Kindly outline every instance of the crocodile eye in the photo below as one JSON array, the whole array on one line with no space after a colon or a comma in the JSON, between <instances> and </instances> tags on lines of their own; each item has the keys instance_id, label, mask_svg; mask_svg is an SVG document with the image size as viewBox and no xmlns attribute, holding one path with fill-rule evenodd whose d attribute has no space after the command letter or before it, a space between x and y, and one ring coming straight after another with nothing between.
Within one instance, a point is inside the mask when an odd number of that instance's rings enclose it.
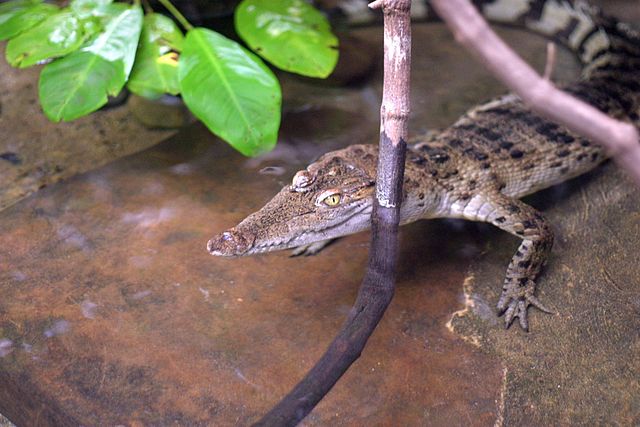
<instances>
[{"instance_id":1,"label":"crocodile eye","mask_svg":"<svg viewBox=\"0 0 640 427\"><path fill-rule=\"evenodd\" d=\"M323 203L327 205L332 207L338 205L341 199L341 198L340 194L332 194L334 195L330 195L323 200Z\"/></svg>"}]
</instances>

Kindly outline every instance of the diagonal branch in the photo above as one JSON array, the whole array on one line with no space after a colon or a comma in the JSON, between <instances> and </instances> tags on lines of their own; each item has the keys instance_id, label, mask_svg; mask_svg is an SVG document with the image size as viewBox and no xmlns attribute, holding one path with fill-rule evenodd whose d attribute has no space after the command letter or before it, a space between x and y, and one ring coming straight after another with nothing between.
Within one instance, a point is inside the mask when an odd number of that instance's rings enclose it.
<instances>
[{"instance_id":1,"label":"diagonal branch","mask_svg":"<svg viewBox=\"0 0 640 427\"><path fill-rule=\"evenodd\" d=\"M411 34L410 29L410 0L378 0L370 6L384 8L384 76L383 99L381 110L381 132L376 187L376 199L373 204L371 246L367 268L355 303L344 325L325 353L299 384L255 425L262 426L293 426L302 420L326 394L359 356L392 299L395 285L395 274L398 255L398 234L408 122L409 108L409 79Z\"/></svg>"},{"instance_id":2,"label":"diagonal branch","mask_svg":"<svg viewBox=\"0 0 640 427\"><path fill-rule=\"evenodd\" d=\"M550 81L542 78L494 33L483 18L468 0L432 0L431 5L452 31L457 41L473 54L496 76L536 112L605 147L616 162L628 172L638 185L640 185L640 146L638 132L633 125L615 120L593 107L556 88Z\"/></svg>"}]
</instances>

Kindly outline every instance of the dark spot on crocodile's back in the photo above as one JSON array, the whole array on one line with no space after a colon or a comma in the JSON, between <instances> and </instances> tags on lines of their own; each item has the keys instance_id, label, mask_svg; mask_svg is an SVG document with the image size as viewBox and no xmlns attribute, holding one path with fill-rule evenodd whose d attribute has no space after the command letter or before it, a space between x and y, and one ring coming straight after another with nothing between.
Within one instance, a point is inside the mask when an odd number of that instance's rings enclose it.
<instances>
[{"instance_id":1,"label":"dark spot on crocodile's back","mask_svg":"<svg viewBox=\"0 0 640 427\"><path fill-rule=\"evenodd\" d=\"M424 157L417 155L413 155L410 157L410 161L415 164L420 166L425 164L426 163L426 159Z\"/></svg>"},{"instance_id":2,"label":"dark spot on crocodile's back","mask_svg":"<svg viewBox=\"0 0 640 427\"><path fill-rule=\"evenodd\" d=\"M518 207L518 206L514 204L510 204L507 208L508 211L513 214L518 213L522 210Z\"/></svg>"},{"instance_id":3,"label":"dark spot on crocodile's back","mask_svg":"<svg viewBox=\"0 0 640 427\"><path fill-rule=\"evenodd\" d=\"M510 156L514 159L519 159L523 157L524 155L524 154L521 150L515 149L510 152Z\"/></svg>"},{"instance_id":4,"label":"dark spot on crocodile's back","mask_svg":"<svg viewBox=\"0 0 640 427\"><path fill-rule=\"evenodd\" d=\"M558 130L558 125L555 124L550 122L546 122L536 127L535 130L540 134L549 138L553 138L556 134L557 128Z\"/></svg>"},{"instance_id":5,"label":"dark spot on crocodile's back","mask_svg":"<svg viewBox=\"0 0 640 427\"><path fill-rule=\"evenodd\" d=\"M527 268L529 267L531 262L530 260L525 260L527 261L520 261L518 264L519 267L523 268Z\"/></svg>"},{"instance_id":6,"label":"dark spot on crocodile's back","mask_svg":"<svg viewBox=\"0 0 640 427\"><path fill-rule=\"evenodd\" d=\"M440 148L435 148L428 145L424 145L420 147L422 151L426 152L430 159L434 162L440 164L447 162L450 158L447 152Z\"/></svg>"},{"instance_id":7,"label":"dark spot on crocodile's back","mask_svg":"<svg viewBox=\"0 0 640 427\"><path fill-rule=\"evenodd\" d=\"M492 141L496 141L501 138L501 135L487 128L482 127L478 127L476 132L483 137L487 139Z\"/></svg>"},{"instance_id":8,"label":"dark spot on crocodile's back","mask_svg":"<svg viewBox=\"0 0 640 427\"><path fill-rule=\"evenodd\" d=\"M569 144L575 141L575 138L571 135L564 133L560 133L556 135L557 137L557 139L566 144Z\"/></svg>"},{"instance_id":9,"label":"dark spot on crocodile's back","mask_svg":"<svg viewBox=\"0 0 640 427\"><path fill-rule=\"evenodd\" d=\"M0 158L7 161L13 165L20 165L22 162L22 160L16 153L12 152L5 152L1 154L0 153Z\"/></svg>"},{"instance_id":10,"label":"dark spot on crocodile's back","mask_svg":"<svg viewBox=\"0 0 640 427\"><path fill-rule=\"evenodd\" d=\"M461 139L456 138L449 140L449 145L452 147L457 148L461 147L465 144L464 143Z\"/></svg>"},{"instance_id":11,"label":"dark spot on crocodile's back","mask_svg":"<svg viewBox=\"0 0 640 427\"><path fill-rule=\"evenodd\" d=\"M525 111L521 111L514 114L514 119L522 122L530 126L536 126L544 122L544 120L530 112Z\"/></svg>"},{"instance_id":12,"label":"dark spot on crocodile's back","mask_svg":"<svg viewBox=\"0 0 640 427\"><path fill-rule=\"evenodd\" d=\"M430 156L434 162L438 163L442 163L447 162L450 158L448 154L444 153L438 153Z\"/></svg>"},{"instance_id":13,"label":"dark spot on crocodile's back","mask_svg":"<svg viewBox=\"0 0 640 427\"><path fill-rule=\"evenodd\" d=\"M487 159L488 155L485 153L473 147L470 147L464 150L464 154L469 157L478 161L482 161Z\"/></svg>"},{"instance_id":14,"label":"dark spot on crocodile's back","mask_svg":"<svg viewBox=\"0 0 640 427\"><path fill-rule=\"evenodd\" d=\"M498 115L510 115L513 113L511 109L500 107L496 107L485 111L488 113L492 113Z\"/></svg>"},{"instance_id":15,"label":"dark spot on crocodile's back","mask_svg":"<svg viewBox=\"0 0 640 427\"><path fill-rule=\"evenodd\" d=\"M558 152L557 155L559 157L565 157L569 156L570 152L570 151L565 149Z\"/></svg>"}]
</instances>

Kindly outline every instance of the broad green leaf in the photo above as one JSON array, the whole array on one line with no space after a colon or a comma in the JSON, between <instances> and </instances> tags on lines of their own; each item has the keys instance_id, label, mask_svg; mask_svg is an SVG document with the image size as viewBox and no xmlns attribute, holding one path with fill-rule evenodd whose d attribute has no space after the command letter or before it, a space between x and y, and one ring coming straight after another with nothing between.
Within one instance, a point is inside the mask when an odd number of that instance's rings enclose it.
<instances>
[{"instance_id":1,"label":"broad green leaf","mask_svg":"<svg viewBox=\"0 0 640 427\"><path fill-rule=\"evenodd\" d=\"M78 49L91 34L87 34L82 22L75 13L67 9L49 17L34 27L22 33L8 42L6 50L6 60L14 67L26 68L47 59L66 55Z\"/></svg>"},{"instance_id":2,"label":"broad green leaf","mask_svg":"<svg viewBox=\"0 0 640 427\"><path fill-rule=\"evenodd\" d=\"M165 93L176 95L179 93L177 52L182 49L183 35L175 23L171 19L159 14L152 13L145 16L143 28L136 58L127 86L135 94L152 99L158 98Z\"/></svg>"},{"instance_id":3,"label":"broad green leaf","mask_svg":"<svg viewBox=\"0 0 640 427\"><path fill-rule=\"evenodd\" d=\"M7 21L14 16L14 15L27 8L29 8L42 2L42 0L15 0L2 3L0 3L0 27Z\"/></svg>"},{"instance_id":4,"label":"broad green leaf","mask_svg":"<svg viewBox=\"0 0 640 427\"><path fill-rule=\"evenodd\" d=\"M20 9L14 13L7 20L0 24L0 40L4 40L9 39L31 28L49 16L59 11L58 7L50 4L36 4L29 7Z\"/></svg>"},{"instance_id":5,"label":"broad green leaf","mask_svg":"<svg viewBox=\"0 0 640 427\"><path fill-rule=\"evenodd\" d=\"M332 32L327 19L317 10L303 0L244 0L237 8L235 14L235 27L241 38L255 51L279 68L307 76L325 78L333 71L338 59L338 40Z\"/></svg>"},{"instance_id":6,"label":"broad green leaf","mask_svg":"<svg viewBox=\"0 0 640 427\"><path fill-rule=\"evenodd\" d=\"M276 142L280 119L281 93L278 81L266 65L257 57L235 42L213 31L202 28L194 28L187 33L178 68L181 93L184 101L191 111L214 133L229 143L244 155L255 156L272 149Z\"/></svg>"},{"instance_id":7,"label":"broad green leaf","mask_svg":"<svg viewBox=\"0 0 640 427\"><path fill-rule=\"evenodd\" d=\"M45 66L41 74L39 84L39 94L43 110L49 119L56 122L62 120L67 121L75 119L98 109L106 103L109 95L115 96L121 91L129 75L134 58L142 24L142 12L139 6L128 6L119 2L105 7L105 13L110 17L105 26L104 31L86 46Z\"/></svg>"},{"instance_id":8,"label":"broad green leaf","mask_svg":"<svg viewBox=\"0 0 640 427\"><path fill-rule=\"evenodd\" d=\"M112 0L73 0L70 4L70 8L81 18L92 16L97 16L101 15L107 6L112 3Z\"/></svg>"}]
</instances>

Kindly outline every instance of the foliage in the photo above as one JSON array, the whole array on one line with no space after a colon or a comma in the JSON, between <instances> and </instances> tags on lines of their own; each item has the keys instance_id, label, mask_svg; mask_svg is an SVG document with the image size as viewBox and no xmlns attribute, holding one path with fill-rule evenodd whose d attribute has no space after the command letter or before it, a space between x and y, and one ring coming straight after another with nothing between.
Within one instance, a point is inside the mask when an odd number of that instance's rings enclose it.
<instances>
[{"instance_id":1,"label":"foliage","mask_svg":"<svg viewBox=\"0 0 640 427\"><path fill-rule=\"evenodd\" d=\"M214 133L245 155L254 156L271 149L276 143L280 120L281 92L277 79L263 61L236 42L209 29L192 27L168 0L160 0L188 32L184 35L174 21L167 17L150 11L144 16L138 0L132 4L107 0L72 0L63 8L38 0L14 0L0 4L0 40L8 40L5 55L10 66L22 68L44 63L39 82L39 97L45 114L53 121L69 121L86 115L104 106L110 96L115 96L126 86L132 93L154 100L164 94L181 95L188 108ZM243 0L236 10L235 21L237 32L250 48L278 68L311 77L325 77L331 73L337 61L337 41L323 15L302 0Z\"/></svg>"},{"instance_id":2,"label":"foliage","mask_svg":"<svg viewBox=\"0 0 640 427\"><path fill-rule=\"evenodd\" d=\"M331 31L329 24L323 15L303 0L278 1L244 0L235 13L236 29L244 41L254 50L262 55L279 68L308 76L326 78L337 64L338 54L337 47L338 41Z\"/></svg>"},{"instance_id":3,"label":"foliage","mask_svg":"<svg viewBox=\"0 0 640 427\"><path fill-rule=\"evenodd\" d=\"M179 79L184 101L191 111L211 129L218 129L218 134L245 155L255 155L272 148L276 141L280 118L280 88L277 80L271 72L259 59L236 43L213 31L202 28L194 28L187 33L184 49L179 68Z\"/></svg>"},{"instance_id":4,"label":"foliage","mask_svg":"<svg viewBox=\"0 0 640 427\"><path fill-rule=\"evenodd\" d=\"M72 120L96 110L108 102L108 95L115 96L124 88L133 64L136 48L142 25L142 10L138 7L117 3L108 5L103 10L105 22L103 30L91 41L80 49L45 66L41 74L39 84L39 94L44 113L53 121Z\"/></svg>"},{"instance_id":5,"label":"foliage","mask_svg":"<svg viewBox=\"0 0 640 427\"><path fill-rule=\"evenodd\" d=\"M150 99L158 98L165 93L176 95L180 93L177 75L178 59L176 52L182 51L184 37L177 25L170 19L161 14L151 13L145 16L143 28L133 70L127 86L134 93Z\"/></svg>"}]
</instances>

